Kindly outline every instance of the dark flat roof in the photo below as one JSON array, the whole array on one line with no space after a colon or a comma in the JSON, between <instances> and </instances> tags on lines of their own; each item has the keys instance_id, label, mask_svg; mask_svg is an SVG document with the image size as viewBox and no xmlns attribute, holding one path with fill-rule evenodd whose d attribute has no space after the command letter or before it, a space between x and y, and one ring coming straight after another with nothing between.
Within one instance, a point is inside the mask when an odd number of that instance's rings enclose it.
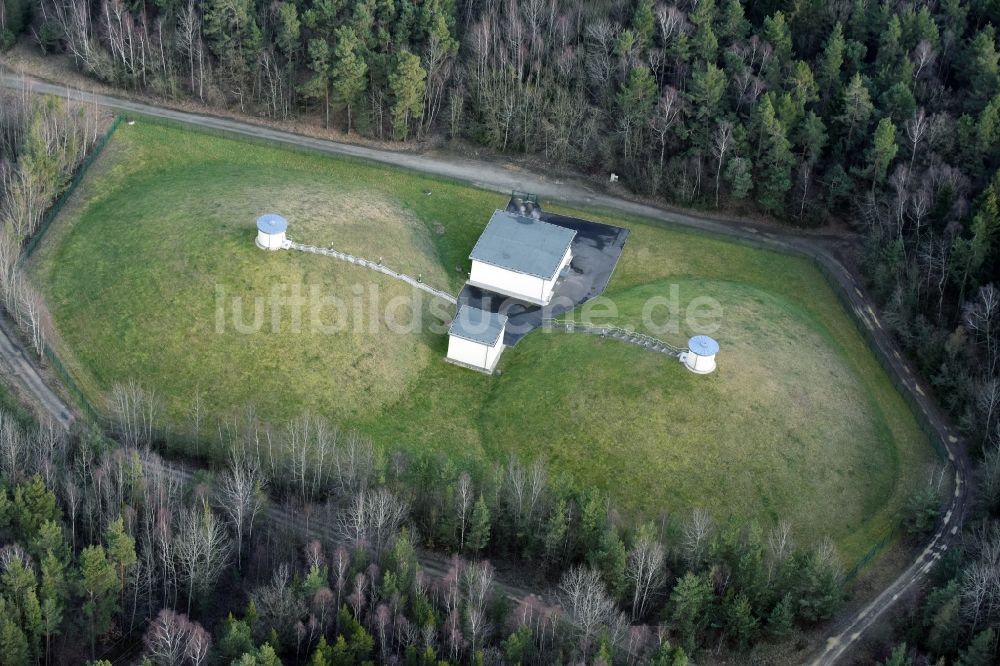
<instances>
[{"instance_id":1,"label":"dark flat roof","mask_svg":"<svg viewBox=\"0 0 1000 666\"><path fill-rule=\"evenodd\" d=\"M554 276L567 250L571 245L576 234L573 230L502 210L496 210L470 254L470 259L534 277L550 279Z\"/></svg>"},{"instance_id":2,"label":"dark flat roof","mask_svg":"<svg viewBox=\"0 0 1000 666\"><path fill-rule=\"evenodd\" d=\"M489 346L493 346L497 341L503 331L508 319L505 315L480 309L469 305L462 305L459 309L449 328L449 335Z\"/></svg>"}]
</instances>

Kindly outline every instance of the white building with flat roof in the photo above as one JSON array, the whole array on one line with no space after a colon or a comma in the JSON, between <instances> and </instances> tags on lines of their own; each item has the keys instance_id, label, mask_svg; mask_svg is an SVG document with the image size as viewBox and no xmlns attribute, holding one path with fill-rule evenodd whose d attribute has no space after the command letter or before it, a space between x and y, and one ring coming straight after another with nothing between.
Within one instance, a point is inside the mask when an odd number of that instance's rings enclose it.
<instances>
[{"instance_id":1,"label":"white building with flat roof","mask_svg":"<svg viewBox=\"0 0 1000 666\"><path fill-rule=\"evenodd\" d=\"M547 305L551 300L557 279L572 260L572 245L576 231L528 217L497 209L470 254L472 266L468 283L474 286L537 305Z\"/></svg>"},{"instance_id":2,"label":"white building with flat roof","mask_svg":"<svg viewBox=\"0 0 1000 666\"><path fill-rule=\"evenodd\" d=\"M504 348L504 335L508 317L504 315L479 309L468 305L462 305L458 311L449 328L449 339L447 360L458 365L475 369L492 374Z\"/></svg>"}]
</instances>

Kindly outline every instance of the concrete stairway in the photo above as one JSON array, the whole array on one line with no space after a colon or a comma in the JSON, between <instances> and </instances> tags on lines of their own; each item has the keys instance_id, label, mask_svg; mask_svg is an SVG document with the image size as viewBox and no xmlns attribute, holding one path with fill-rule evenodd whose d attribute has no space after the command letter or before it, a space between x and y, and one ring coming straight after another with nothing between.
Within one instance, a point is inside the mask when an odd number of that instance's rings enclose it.
<instances>
[{"instance_id":1,"label":"concrete stairway","mask_svg":"<svg viewBox=\"0 0 1000 666\"><path fill-rule=\"evenodd\" d=\"M286 245L291 249L331 257L373 270L405 282L416 288L456 305L457 305L457 297L432 287L413 277L395 271L381 264L332 249L303 244L288 240Z\"/></svg>"},{"instance_id":2,"label":"concrete stairway","mask_svg":"<svg viewBox=\"0 0 1000 666\"><path fill-rule=\"evenodd\" d=\"M650 351L678 358L687 349L674 346L666 342L645 334L613 326L597 326L581 322L549 319L544 322L554 327L563 329L568 332L580 332L614 339L641 347Z\"/></svg>"}]
</instances>

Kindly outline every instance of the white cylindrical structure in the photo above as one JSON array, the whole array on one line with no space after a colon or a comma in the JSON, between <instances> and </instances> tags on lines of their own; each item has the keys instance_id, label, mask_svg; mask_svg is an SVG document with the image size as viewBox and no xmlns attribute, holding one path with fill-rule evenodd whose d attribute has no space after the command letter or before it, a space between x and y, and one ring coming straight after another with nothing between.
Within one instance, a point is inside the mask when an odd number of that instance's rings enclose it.
<instances>
[{"instance_id":1,"label":"white cylindrical structure","mask_svg":"<svg viewBox=\"0 0 1000 666\"><path fill-rule=\"evenodd\" d=\"M716 367L715 356L719 350L719 343L709 336L699 335L691 338L688 343L688 351L683 354L682 359L688 369L693 372L700 374L707 374L713 372Z\"/></svg>"},{"instance_id":2,"label":"white cylindrical structure","mask_svg":"<svg viewBox=\"0 0 1000 666\"><path fill-rule=\"evenodd\" d=\"M288 224L286 219L279 215L272 213L260 216L257 220L257 227L258 233L256 239L256 244L261 248L267 250L278 250L284 248L286 232Z\"/></svg>"}]
</instances>

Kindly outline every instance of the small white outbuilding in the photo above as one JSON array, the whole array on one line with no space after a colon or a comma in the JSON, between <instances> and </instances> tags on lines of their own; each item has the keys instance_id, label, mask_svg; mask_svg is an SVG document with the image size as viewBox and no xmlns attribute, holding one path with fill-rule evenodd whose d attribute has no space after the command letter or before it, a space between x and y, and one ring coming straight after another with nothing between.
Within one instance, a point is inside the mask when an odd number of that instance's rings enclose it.
<instances>
[{"instance_id":1,"label":"small white outbuilding","mask_svg":"<svg viewBox=\"0 0 1000 666\"><path fill-rule=\"evenodd\" d=\"M716 369L715 357L720 348L718 342L709 336L698 335L691 338L688 343L688 350L682 353L681 359L690 371L700 374L709 374Z\"/></svg>"},{"instance_id":2,"label":"small white outbuilding","mask_svg":"<svg viewBox=\"0 0 1000 666\"><path fill-rule=\"evenodd\" d=\"M504 347L504 336L508 317L502 314L487 311L467 305L461 305L449 328L449 345L446 359L450 362L491 374L494 370Z\"/></svg>"},{"instance_id":3,"label":"small white outbuilding","mask_svg":"<svg viewBox=\"0 0 1000 666\"><path fill-rule=\"evenodd\" d=\"M269 213L259 217L256 224L258 232L256 238L256 243L258 247L267 250L278 250L286 247L286 234L288 223L284 217L273 213Z\"/></svg>"},{"instance_id":4,"label":"small white outbuilding","mask_svg":"<svg viewBox=\"0 0 1000 666\"><path fill-rule=\"evenodd\" d=\"M555 285L561 273L572 261L571 247L577 232L530 217L497 209L470 254L472 265L468 284L537 305L546 305L551 301Z\"/></svg>"}]
</instances>

